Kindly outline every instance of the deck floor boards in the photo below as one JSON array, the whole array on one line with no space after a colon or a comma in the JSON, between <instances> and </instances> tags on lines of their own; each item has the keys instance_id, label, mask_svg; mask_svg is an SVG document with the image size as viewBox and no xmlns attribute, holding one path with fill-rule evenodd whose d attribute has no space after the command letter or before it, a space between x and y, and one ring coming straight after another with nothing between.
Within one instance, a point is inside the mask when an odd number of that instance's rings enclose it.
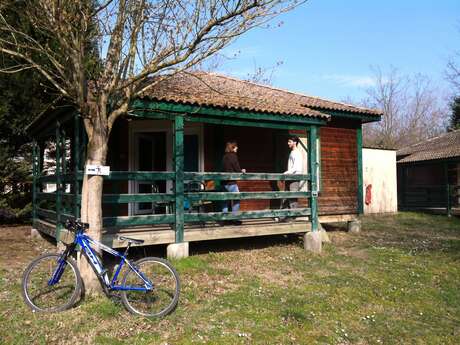
<instances>
[{"instance_id":1,"label":"deck floor boards","mask_svg":"<svg viewBox=\"0 0 460 345\"><path fill-rule=\"evenodd\" d=\"M311 230L311 224L307 217L300 217L288 222L278 222L271 218L252 219L244 220L242 224L238 226L230 225L221 225L216 222L206 222L204 225L199 223L186 223L184 231L184 241L188 242L232 238L236 238L294 233L304 233ZM144 245L168 244L175 242L175 232L172 226L164 223L163 225L120 227L107 228L103 230L102 242L107 245L116 248L124 247L126 243L118 240L119 235L127 236L144 240ZM319 216L319 222L339 222L348 221L356 218L356 215ZM38 230L50 234L54 234L54 224L48 223L42 220L37 220Z\"/></svg>"},{"instance_id":2,"label":"deck floor boards","mask_svg":"<svg viewBox=\"0 0 460 345\"><path fill-rule=\"evenodd\" d=\"M252 220L244 220L242 225L237 226L229 225L223 225L213 222L208 222L203 226L199 224L186 224L184 231L184 241L188 242L218 239L259 236L268 235L294 233L298 233L310 231L310 224L306 220L298 219L284 223L277 222L272 219L256 219ZM157 225L157 226L145 227L147 226L113 229L107 229L103 235L103 242L115 248L122 247L126 244L118 240L118 236L121 234L145 240L144 245L175 243L175 232L169 225Z\"/></svg>"}]
</instances>

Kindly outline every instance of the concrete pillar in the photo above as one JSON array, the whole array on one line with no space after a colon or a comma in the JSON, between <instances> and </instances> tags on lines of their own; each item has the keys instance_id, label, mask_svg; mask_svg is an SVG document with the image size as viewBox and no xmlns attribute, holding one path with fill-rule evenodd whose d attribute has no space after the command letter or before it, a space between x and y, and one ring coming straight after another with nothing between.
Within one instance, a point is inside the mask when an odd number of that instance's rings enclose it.
<instances>
[{"instance_id":1,"label":"concrete pillar","mask_svg":"<svg viewBox=\"0 0 460 345\"><path fill-rule=\"evenodd\" d=\"M327 233L324 229L323 229L319 231L321 235L321 241L324 243L330 243L331 241Z\"/></svg>"},{"instance_id":2,"label":"concrete pillar","mask_svg":"<svg viewBox=\"0 0 460 345\"><path fill-rule=\"evenodd\" d=\"M59 251L63 251L66 249L66 245L63 242L59 241L56 244L57 250Z\"/></svg>"},{"instance_id":3,"label":"concrete pillar","mask_svg":"<svg viewBox=\"0 0 460 345\"><path fill-rule=\"evenodd\" d=\"M329 243L331 242L329 237L326 231L321 224L322 223L318 223L318 229L321 234L321 239L323 243Z\"/></svg>"},{"instance_id":4,"label":"concrete pillar","mask_svg":"<svg viewBox=\"0 0 460 345\"><path fill-rule=\"evenodd\" d=\"M311 252L316 253L321 253L322 249L322 236L320 231L316 231L312 232L308 232L304 234L304 249Z\"/></svg>"},{"instance_id":5,"label":"concrete pillar","mask_svg":"<svg viewBox=\"0 0 460 345\"><path fill-rule=\"evenodd\" d=\"M177 259L184 258L189 256L189 242L182 242L178 243L173 243L168 245L167 248L167 258L170 259Z\"/></svg>"},{"instance_id":6,"label":"concrete pillar","mask_svg":"<svg viewBox=\"0 0 460 345\"><path fill-rule=\"evenodd\" d=\"M361 221L358 219L354 219L356 220L349 221L348 224L348 232L353 233L360 233L361 231Z\"/></svg>"},{"instance_id":7,"label":"concrete pillar","mask_svg":"<svg viewBox=\"0 0 460 345\"><path fill-rule=\"evenodd\" d=\"M33 228L32 227L30 235L31 235L32 240L33 239L37 239L42 238L41 234L40 233L37 229Z\"/></svg>"}]
</instances>

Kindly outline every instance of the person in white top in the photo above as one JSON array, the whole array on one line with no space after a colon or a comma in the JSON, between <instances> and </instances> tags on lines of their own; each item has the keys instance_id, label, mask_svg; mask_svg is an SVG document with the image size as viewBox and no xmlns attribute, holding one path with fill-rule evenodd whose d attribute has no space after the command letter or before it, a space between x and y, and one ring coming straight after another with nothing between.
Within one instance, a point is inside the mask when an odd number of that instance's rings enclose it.
<instances>
[{"instance_id":1,"label":"person in white top","mask_svg":"<svg viewBox=\"0 0 460 345\"><path fill-rule=\"evenodd\" d=\"M289 156L288 163L288 169L283 174L301 174L303 165L302 159L302 155L300 151L297 146L299 142L299 138L296 136L290 136L287 143L291 151ZM286 181L285 191L299 191L299 181ZM289 198L288 201L288 207L292 209L293 208L298 208L298 198ZM295 218L293 217L286 217L279 220L282 221L286 221L290 218Z\"/></svg>"},{"instance_id":2,"label":"person in white top","mask_svg":"<svg viewBox=\"0 0 460 345\"><path fill-rule=\"evenodd\" d=\"M302 172L302 155L300 151L297 147L299 140L298 136L293 136L288 139L288 146L291 150L288 161L288 170L283 173L285 174L301 174Z\"/></svg>"}]
</instances>

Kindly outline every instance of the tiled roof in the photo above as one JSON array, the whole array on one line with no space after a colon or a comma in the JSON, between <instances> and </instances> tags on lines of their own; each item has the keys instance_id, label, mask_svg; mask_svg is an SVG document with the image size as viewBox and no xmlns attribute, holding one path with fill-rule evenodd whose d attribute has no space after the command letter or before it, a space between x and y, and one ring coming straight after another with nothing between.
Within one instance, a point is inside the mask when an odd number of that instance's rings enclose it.
<instances>
[{"instance_id":1,"label":"tiled roof","mask_svg":"<svg viewBox=\"0 0 460 345\"><path fill-rule=\"evenodd\" d=\"M143 94L141 98L148 98L163 101L203 106L223 107L228 109L232 109L289 115L298 115L312 117L329 118L326 110L345 112L373 116L377 119L382 115L380 111L358 107L338 102L330 101L258 84L212 73L199 72L180 73L165 79L159 82Z\"/></svg>"},{"instance_id":2,"label":"tiled roof","mask_svg":"<svg viewBox=\"0 0 460 345\"><path fill-rule=\"evenodd\" d=\"M449 132L422 142L401 149L397 151L398 163L403 163L450 158L460 158L460 129L455 131Z\"/></svg>"}]
</instances>

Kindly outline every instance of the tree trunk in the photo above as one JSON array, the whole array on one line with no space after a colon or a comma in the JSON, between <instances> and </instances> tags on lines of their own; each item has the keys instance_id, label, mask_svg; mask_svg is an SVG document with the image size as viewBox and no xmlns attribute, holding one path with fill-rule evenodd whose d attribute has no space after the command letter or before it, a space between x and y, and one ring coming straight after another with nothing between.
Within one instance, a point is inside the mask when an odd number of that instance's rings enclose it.
<instances>
[{"instance_id":1,"label":"tree trunk","mask_svg":"<svg viewBox=\"0 0 460 345\"><path fill-rule=\"evenodd\" d=\"M82 196L81 215L82 221L91 224L87 234L95 240L100 241L102 236L102 205L103 183L103 176L93 176L84 175L82 190ZM96 126L93 125L93 130L89 138L87 153L86 165L90 164L95 165L105 165L108 148L108 139L107 130L102 125ZM86 257L82 255L79 261L79 267L84 284L86 294L97 294L101 292L101 288L98 279L93 270L87 261Z\"/></svg>"}]
</instances>

